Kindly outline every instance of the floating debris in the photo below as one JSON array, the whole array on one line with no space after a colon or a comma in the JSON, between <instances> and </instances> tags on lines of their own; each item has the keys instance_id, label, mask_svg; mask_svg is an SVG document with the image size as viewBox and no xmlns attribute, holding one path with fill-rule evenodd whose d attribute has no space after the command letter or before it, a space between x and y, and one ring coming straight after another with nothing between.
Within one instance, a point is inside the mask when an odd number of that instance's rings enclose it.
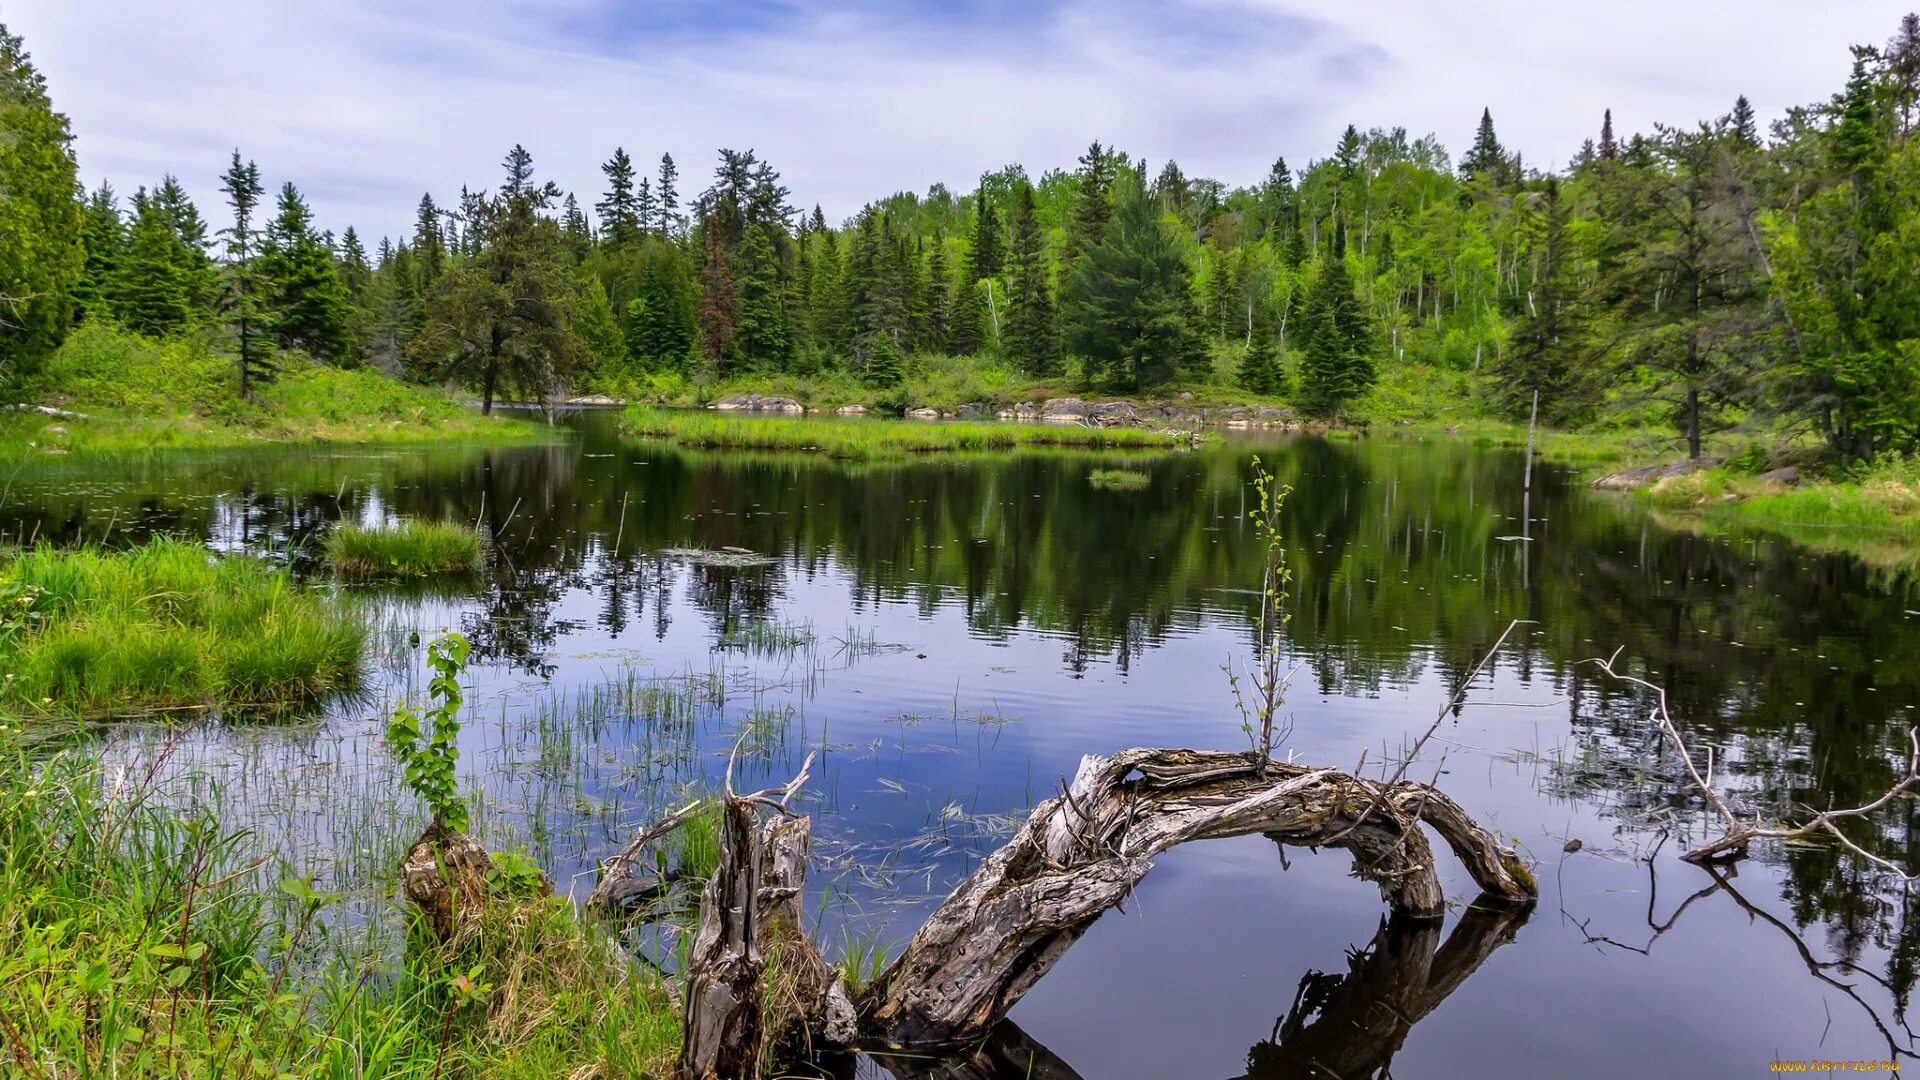
<instances>
[{"instance_id":1,"label":"floating debris","mask_svg":"<svg viewBox=\"0 0 1920 1080\"><path fill-rule=\"evenodd\" d=\"M667 548L656 553L660 558L702 566L745 568L768 566L777 561L772 557L740 548L723 548L718 550L683 548Z\"/></svg>"}]
</instances>

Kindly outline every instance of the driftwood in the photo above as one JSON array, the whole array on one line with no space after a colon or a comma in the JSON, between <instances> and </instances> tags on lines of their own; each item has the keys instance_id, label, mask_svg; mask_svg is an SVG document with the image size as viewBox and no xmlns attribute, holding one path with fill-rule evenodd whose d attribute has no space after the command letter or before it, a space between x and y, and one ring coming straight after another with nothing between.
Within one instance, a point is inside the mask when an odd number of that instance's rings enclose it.
<instances>
[{"instance_id":1,"label":"driftwood","mask_svg":"<svg viewBox=\"0 0 1920 1080\"><path fill-rule=\"evenodd\" d=\"M1492 902L1527 903L1535 896L1535 882L1520 859L1444 795L1420 783L1380 785L1336 771L1270 760L1262 781L1250 754L1136 748L1111 757L1087 756L1064 794L1040 804L1010 842L989 857L931 916L861 1002L863 1034L896 1046L946 1045L983 1036L1101 914L1124 900L1152 866L1152 857L1184 841L1263 833L1284 844L1343 847L1354 853L1354 874L1378 885L1391 910L1400 917L1438 919L1445 909L1431 849L1417 823L1426 822L1448 843Z\"/></svg>"}]
</instances>

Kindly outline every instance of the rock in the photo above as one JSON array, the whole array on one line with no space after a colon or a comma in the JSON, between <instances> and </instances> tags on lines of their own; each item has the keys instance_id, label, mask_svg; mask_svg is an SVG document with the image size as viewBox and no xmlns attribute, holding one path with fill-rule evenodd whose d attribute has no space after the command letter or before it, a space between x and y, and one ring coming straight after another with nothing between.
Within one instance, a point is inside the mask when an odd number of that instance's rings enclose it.
<instances>
[{"instance_id":1,"label":"rock","mask_svg":"<svg viewBox=\"0 0 1920 1080\"><path fill-rule=\"evenodd\" d=\"M1012 414L1016 420L1027 421L1039 420L1041 416L1041 408L1033 403L1022 403L1016 405Z\"/></svg>"},{"instance_id":2,"label":"rock","mask_svg":"<svg viewBox=\"0 0 1920 1080\"><path fill-rule=\"evenodd\" d=\"M592 394L594 395L578 396L567 399L566 404L584 406L615 406L625 404L620 400L604 394Z\"/></svg>"},{"instance_id":3,"label":"rock","mask_svg":"<svg viewBox=\"0 0 1920 1080\"><path fill-rule=\"evenodd\" d=\"M715 402L710 408L725 411L774 412L799 414L805 411L803 406L796 400L788 397L753 395L734 395Z\"/></svg>"},{"instance_id":4,"label":"rock","mask_svg":"<svg viewBox=\"0 0 1920 1080\"><path fill-rule=\"evenodd\" d=\"M1086 419L1088 411L1084 402L1076 397L1046 399L1040 408L1040 419L1051 422L1060 422L1081 423Z\"/></svg>"},{"instance_id":5,"label":"rock","mask_svg":"<svg viewBox=\"0 0 1920 1080\"><path fill-rule=\"evenodd\" d=\"M1130 403L1123 401L1115 401L1096 404L1088 407L1086 414L1088 421L1104 426L1121 426L1135 424L1140 421L1139 411Z\"/></svg>"},{"instance_id":6,"label":"rock","mask_svg":"<svg viewBox=\"0 0 1920 1080\"><path fill-rule=\"evenodd\" d=\"M1281 407L1261 407L1252 419L1261 427L1282 427L1291 426L1298 416L1292 409Z\"/></svg>"},{"instance_id":7,"label":"rock","mask_svg":"<svg viewBox=\"0 0 1920 1080\"><path fill-rule=\"evenodd\" d=\"M979 419L987 417L991 413L986 405L979 403L967 403L960 406L956 414L959 419Z\"/></svg>"},{"instance_id":8,"label":"rock","mask_svg":"<svg viewBox=\"0 0 1920 1080\"><path fill-rule=\"evenodd\" d=\"M62 425L52 425L42 429L42 434L50 438L63 439L68 436L68 431L66 427Z\"/></svg>"},{"instance_id":9,"label":"rock","mask_svg":"<svg viewBox=\"0 0 1920 1080\"><path fill-rule=\"evenodd\" d=\"M928 407L907 410L905 414L906 418L921 420L937 420L942 417L938 410Z\"/></svg>"},{"instance_id":10,"label":"rock","mask_svg":"<svg viewBox=\"0 0 1920 1080\"><path fill-rule=\"evenodd\" d=\"M1193 399L1194 395L1191 391L1183 391L1178 396L1179 400L1185 401L1189 401Z\"/></svg>"},{"instance_id":11,"label":"rock","mask_svg":"<svg viewBox=\"0 0 1920 1080\"><path fill-rule=\"evenodd\" d=\"M1788 465L1761 473L1757 478L1760 482L1787 486L1797 486L1801 479L1801 469L1797 466Z\"/></svg>"},{"instance_id":12,"label":"rock","mask_svg":"<svg viewBox=\"0 0 1920 1080\"><path fill-rule=\"evenodd\" d=\"M866 406L856 404L842 406L835 410L837 414L851 416L864 415L867 411Z\"/></svg>"},{"instance_id":13,"label":"rock","mask_svg":"<svg viewBox=\"0 0 1920 1080\"><path fill-rule=\"evenodd\" d=\"M1593 481L1591 485L1595 490L1632 490L1649 485L1665 478L1680 476L1703 469L1714 467L1724 462L1724 457L1704 457L1692 459L1683 459L1659 465L1627 469L1603 476Z\"/></svg>"}]
</instances>

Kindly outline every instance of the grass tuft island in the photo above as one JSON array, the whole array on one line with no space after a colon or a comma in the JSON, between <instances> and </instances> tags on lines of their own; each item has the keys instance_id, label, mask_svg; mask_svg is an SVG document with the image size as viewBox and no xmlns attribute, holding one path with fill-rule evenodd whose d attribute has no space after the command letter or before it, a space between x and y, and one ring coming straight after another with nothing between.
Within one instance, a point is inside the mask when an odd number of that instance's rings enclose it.
<instances>
[{"instance_id":1,"label":"grass tuft island","mask_svg":"<svg viewBox=\"0 0 1920 1080\"><path fill-rule=\"evenodd\" d=\"M482 563L483 546L480 534L470 526L453 523L407 520L382 526L340 525L328 534L324 543L327 560L343 575L355 578L409 578L467 573Z\"/></svg>"},{"instance_id":2,"label":"grass tuft island","mask_svg":"<svg viewBox=\"0 0 1920 1080\"><path fill-rule=\"evenodd\" d=\"M816 453L849 461L930 453L1000 451L1028 448L1065 448L1106 451L1168 451L1191 446L1191 434L1126 427L1065 426L995 422L916 423L873 420L758 418L630 406L623 416L623 430L636 437L706 448Z\"/></svg>"}]
</instances>

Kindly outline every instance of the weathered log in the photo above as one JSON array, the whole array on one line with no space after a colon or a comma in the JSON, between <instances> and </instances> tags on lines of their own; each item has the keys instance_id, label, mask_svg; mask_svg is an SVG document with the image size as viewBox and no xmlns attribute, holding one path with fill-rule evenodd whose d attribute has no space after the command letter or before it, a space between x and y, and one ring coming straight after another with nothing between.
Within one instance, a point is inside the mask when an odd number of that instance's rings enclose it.
<instances>
[{"instance_id":1,"label":"weathered log","mask_svg":"<svg viewBox=\"0 0 1920 1080\"><path fill-rule=\"evenodd\" d=\"M609 914L659 894L680 878L677 870L670 868L658 874L645 870L643 856L650 847L676 831L698 814L702 804L696 801L668 814L639 832L621 852L602 862L600 879L586 901L585 908L590 913Z\"/></svg>"},{"instance_id":2,"label":"weathered log","mask_svg":"<svg viewBox=\"0 0 1920 1080\"><path fill-rule=\"evenodd\" d=\"M736 1078L758 1076L763 1036L761 1019L763 959L758 942L758 892L761 868L759 823L751 802L729 794L722 806L720 860L704 891L695 938L684 979L683 1044L676 1071L683 1080L705 1080L710 1077Z\"/></svg>"},{"instance_id":3,"label":"weathered log","mask_svg":"<svg viewBox=\"0 0 1920 1080\"><path fill-rule=\"evenodd\" d=\"M1445 839L1492 902L1524 903L1534 898L1534 880L1522 862L1450 800L1420 783L1379 784L1336 771L1270 760L1261 779L1249 754L1170 749L1133 749L1108 757L1088 755L1062 795L1039 804L1009 843L992 855L944 901L860 1001L863 1033L896 1046L938 1046L982 1037L1102 913L1124 900L1152 866L1152 856L1190 840L1264 833L1286 845L1342 847L1354 854L1354 875L1376 883L1393 913L1403 918L1438 919L1445 905L1430 846L1417 823L1424 821Z\"/></svg>"}]
</instances>

